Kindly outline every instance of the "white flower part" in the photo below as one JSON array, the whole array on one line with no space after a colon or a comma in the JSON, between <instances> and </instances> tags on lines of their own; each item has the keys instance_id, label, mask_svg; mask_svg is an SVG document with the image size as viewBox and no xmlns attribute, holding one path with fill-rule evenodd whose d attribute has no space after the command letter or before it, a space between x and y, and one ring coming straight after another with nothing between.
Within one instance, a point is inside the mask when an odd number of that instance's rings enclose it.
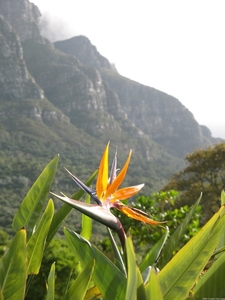
<instances>
[{"instance_id":1,"label":"white flower part","mask_svg":"<svg viewBox=\"0 0 225 300\"><path fill-rule=\"evenodd\" d=\"M115 179L116 178L117 166L117 150L116 150L114 158L112 163L109 179L109 184L111 185Z\"/></svg>"}]
</instances>

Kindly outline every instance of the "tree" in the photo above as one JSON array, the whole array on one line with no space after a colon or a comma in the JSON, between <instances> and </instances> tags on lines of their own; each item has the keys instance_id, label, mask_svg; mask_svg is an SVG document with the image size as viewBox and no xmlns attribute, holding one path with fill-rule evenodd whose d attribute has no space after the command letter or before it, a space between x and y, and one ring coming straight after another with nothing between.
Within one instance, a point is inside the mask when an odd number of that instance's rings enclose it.
<instances>
[{"instance_id":1,"label":"tree","mask_svg":"<svg viewBox=\"0 0 225 300\"><path fill-rule=\"evenodd\" d=\"M181 201L181 205L187 204L189 205L194 203L201 193L203 194L201 203L203 212L203 220L204 222L210 218L218 209L220 204L220 200L221 192L225 187L225 144L224 142L211 147L210 147L205 150L198 150L186 156L186 160L188 164L186 168L182 171L172 176L171 180L168 183L163 190L167 190L174 189L180 192Z\"/></svg>"}]
</instances>

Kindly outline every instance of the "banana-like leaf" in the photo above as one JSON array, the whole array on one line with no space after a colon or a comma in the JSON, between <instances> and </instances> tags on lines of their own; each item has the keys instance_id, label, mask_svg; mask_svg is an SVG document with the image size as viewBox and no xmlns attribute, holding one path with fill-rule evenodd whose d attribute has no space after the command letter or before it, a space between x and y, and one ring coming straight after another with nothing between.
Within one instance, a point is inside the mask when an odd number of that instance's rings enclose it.
<instances>
[{"instance_id":1,"label":"banana-like leaf","mask_svg":"<svg viewBox=\"0 0 225 300\"><path fill-rule=\"evenodd\" d=\"M225 253L223 253L204 274L198 281L193 291L194 298L195 300L210 299L222 299L225 295Z\"/></svg>"},{"instance_id":2,"label":"banana-like leaf","mask_svg":"<svg viewBox=\"0 0 225 300\"><path fill-rule=\"evenodd\" d=\"M175 250L179 243L180 239L185 232L188 225L192 217L193 216L197 206L198 206L202 196L201 194L199 198L196 202L192 207L188 214L186 216L182 223L176 230L170 238L169 238L162 251L162 258L159 263L159 268L162 269L171 258L173 254L174 249Z\"/></svg>"},{"instance_id":3,"label":"banana-like leaf","mask_svg":"<svg viewBox=\"0 0 225 300\"><path fill-rule=\"evenodd\" d=\"M127 277L126 267L125 267L122 257L118 248L115 240L110 229L107 226L107 232L108 230L110 240L115 257L116 261L116 265L121 271L124 275L125 276Z\"/></svg>"},{"instance_id":4,"label":"banana-like leaf","mask_svg":"<svg viewBox=\"0 0 225 300\"><path fill-rule=\"evenodd\" d=\"M217 247L216 252L220 252L224 251L223 249L225 245L225 231L224 231L221 236L220 241ZM225 205L225 194L224 189L221 193L221 206ZM219 253L215 253L216 256Z\"/></svg>"},{"instance_id":5,"label":"banana-like leaf","mask_svg":"<svg viewBox=\"0 0 225 300\"><path fill-rule=\"evenodd\" d=\"M67 204L64 204L55 214L52 221L47 239L47 243L48 245L60 227L63 222L69 214L73 208L73 207ZM71 198L71 199L75 199L79 200L84 194L85 192L81 189L79 189L76 193L75 192ZM98 170L97 169L85 183L88 186L90 186L97 174Z\"/></svg>"},{"instance_id":6,"label":"banana-like leaf","mask_svg":"<svg viewBox=\"0 0 225 300\"><path fill-rule=\"evenodd\" d=\"M142 261L139 267L141 272L142 272L148 268L146 267L152 266L155 262L156 264L157 259L158 259L164 245L167 239L169 234L169 230L167 226L166 229L166 231L164 235L161 238L148 252Z\"/></svg>"},{"instance_id":7,"label":"banana-like leaf","mask_svg":"<svg viewBox=\"0 0 225 300\"><path fill-rule=\"evenodd\" d=\"M12 300L23 299L25 295L26 279L26 233L25 229L20 229L22 230L18 231L13 239L11 244L9 248L2 257L0 261L0 292L2 299Z\"/></svg>"},{"instance_id":8,"label":"banana-like leaf","mask_svg":"<svg viewBox=\"0 0 225 300\"><path fill-rule=\"evenodd\" d=\"M135 300L137 297L137 277L136 264L136 260L133 246L132 241L130 236L128 236L125 243L127 260L127 279L126 296L125 300Z\"/></svg>"},{"instance_id":9,"label":"banana-like leaf","mask_svg":"<svg viewBox=\"0 0 225 300\"><path fill-rule=\"evenodd\" d=\"M146 292L147 300L164 300L161 288L159 282L158 278L157 277L156 272L154 268L151 268L150 277L150 279L147 285L146 286ZM181 298L179 299L181 300Z\"/></svg>"},{"instance_id":10,"label":"banana-like leaf","mask_svg":"<svg viewBox=\"0 0 225 300\"><path fill-rule=\"evenodd\" d=\"M95 284L98 288L103 296L104 300L119 299L125 299L126 285L126 279L122 272L103 254L94 246L88 241L83 238L78 234L66 228L64 230L66 238L69 244L72 248L74 254L80 262L82 267L85 267L91 260L95 259L96 263L93 274L92 278Z\"/></svg>"},{"instance_id":11,"label":"banana-like leaf","mask_svg":"<svg viewBox=\"0 0 225 300\"><path fill-rule=\"evenodd\" d=\"M84 214L82 214L82 229L80 235L85 238L85 239L90 240L91 235L92 231L92 219ZM85 203L89 203L90 205L90 195L87 194L86 198L85 199Z\"/></svg>"},{"instance_id":12,"label":"banana-like leaf","mask_svg":"<svg viewBox=\"0 0 225 300\"><path fill-rule=\"evenodd\" d=\"M47 289L47 293L46 300L54 300L55 298L55 263L53 263L51 267L50 272L48 278Z\"/></svg>"},{"instance_id":13,"label":"banana-like leaf","mask_svg":"<svg viewBox=\"0 0 225 300\"><path fill-rule=\"evenodd\" d=\"M139 268L137 267L136 266L137 278L137 300L147 300L146 295L145 288L143 280L142 275Z\"/></svg>"},{"instance_id":14,"label":"banana-like leaf","mask_svg":"<svg viewBox=\"0 0 225 300\"><path fill-rule=\"evenodd\" d=\"M40 268L43 255L45 247L45 243L50 226L53 217L54 211L54 205L52 200L50 199L36 230L29 240L27 246L28 265L27 268L28 274L38 274Z\"/></svg>"},{"instance_id":15,"label":"banana-like leaf","mask_svg":"<svg viewBox=\"0 0 225 300\"><path fill-rule=\"evenodd\" d=\"M26 227L28 237L30 237L34 228L37 224L39 217L44 205L45 200L46 200L57 169L58 161L60 156L56 156L44 169L31 188L24 199L19 208L14 218L13 223L13 227L16 232L21 228Z\"/></svg>"},{"instance_id":16,"label":"banana-like leaf","mask_svg":"<svg viewBox=\"0 0 225 300\"><path fill-rule=\"evenodd\" d=\"M70 287L64 297L64 300L75 300L73 299L80 300L84 300L88 286L90 282L94 269L95 263L94 259L93 261L89 262Z\"/></svg>"},{"instance_id":17,"label":"banana-like leaf","mask_svg":"<svg viewBox=\"0 0 225 300\"><path fill-rule=\"evenodd\" d=\"M222 232L225 230L225 207L223 206L205 225L167 264L157 275L160 283L165 300L176 300L184 299L192 288L197 280L199 275L208 261L212 254L214 250L217 246L220 240Z\"/></svg>"},{"instance_id":18,"label":"banana-like leaf","mask_svg":"<svg viewBox=\"0 0 225 300\"><path fill-rule=\"evenodd\" d=\"M221 206L224 205L225 205L225 191L223 190L222 189L221 196Z\"/></svg>"},{"instance_id":19,"label":"banana-like leaf","mask_svg":"<svg viewBox=\"0 0 225 300\"><path fill-rule=\"evenodd\" d=\"M97 287L95 286L93 286L93 287L89 289L86 293L84 300L88 300L99 299L101 298L102 299L101 293Z\"/></svg>"}]
</instances>

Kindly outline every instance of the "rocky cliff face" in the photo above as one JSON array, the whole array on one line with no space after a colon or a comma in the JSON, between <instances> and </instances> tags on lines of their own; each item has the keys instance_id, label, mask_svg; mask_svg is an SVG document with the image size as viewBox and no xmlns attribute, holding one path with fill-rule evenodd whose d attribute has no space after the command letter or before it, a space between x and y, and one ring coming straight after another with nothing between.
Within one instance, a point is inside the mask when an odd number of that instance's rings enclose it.
<instances>
[{"instance_id":1,"label":"rocky cliff face","mask_svg":"<svg viewBox=\"0 0 225 300\"><path fill-rule=\"evenodd\" d=\"M1 19L1 62L0 73L1 95L13 99L25 99L30 98L43 99L45 94L54 106L77 127L96 137L101 136L108 140L110 135L117 139L126 137L134 142L138 140L139 149L142 139L146 145L161 145L168 153L180 157L184 157L186 153L218 141L212 138L210 132L198 124L191 113L175 98L150 87L145 86L121 76L115 71L106 58L102 56L86 37L80 36L53 44L43 39L39 30L38 23L40 16L38 8L27 0L7 1L0 0L0 10L5 15ZM151 159L145 148L145 159ZM33 110L37 116L39 111L37 107ZM19 40L23 40L22 48ZM6 18L13 26L3 19ZM53 112L51 116L58 114Z\"/></svg>"},{"instance_id":2,"label":"rocky cliff face","mask_svg":"<svg viewBox=\"0 0 225 300\"><path fill-rule=\"evenodd\" d=\"M0 15L0 96L11 99L17 99L28 98L41 99L44 97L44 93L42 89L37 85L34 79L30 76L23 58L23 50L21 46L20 41L15 31L7 21Z\"/></svg>"},{"instance_id":3,"label":"rocky cliff face","mask_svg":"<svg viewBox=\"0 0 225 300\"><path fill-rule=\"evenodd\" d=\"M143 85L128 79L121 76L110 67L106 63L102 64L102 57L96 53L96 48L91 44L89 40L82 36L80 37L75 37L71 39L54 43L55 47L66 53L77 57L83 64L97 68L102 81L111 91L111 93L118 102L117 109L113 115L116 120L119 113L123 113L125 120L129 120L128 124L139 129L140 134L145 134L153 140L163 146L170 153L176 156L184 157L189 152L191 152L197 148L208 146L212 143L219 142L219 139L212 138L211 133L198 124L194 118L191 112L186 109L179 101L173 97L153 88ZM112 99L107 102L112 102Z\"/></svg>"},{"instance_id":4,"label":"rocky cliff face","mask_svg":"<svg viewBox=\"0 0 225 300\"><path fill-rule=\"evenodd\" d=\"M63 41L59 41L54 43L55 47L60 50L66 53L71 55L75 55L80 61L82 64L94 67L95 68L105 68L111 70L116 71L115 67L109 63L108 59L107 59L100 54L95 46L91 44L90 40L87 37L83 36L79 36Z\"/></svg>"},{"instance_id":5,"label":"rocky cliff face","mask_svg":"<svg viewBox=\"0 0 225 300\"><path fill-rule=\"evenodd\" d=\"M139 84L126 78L119 78L110 72L108 71L102 70L102 77L109 85L112 90L116 92L120 100L121 106L127 114L129 119L146 134L152 139L167 149L168 152L176 156L184 157L188 152L192 152L197 148L205 147L220 140L212 138L210 131L206 133L193 117L192 113L175 98L153 88Z\"/></svg>"},{"instance_id":6,"label":"rocky cliff face","mask_svg":"<svg viewBox=\"0 0 225 300\"><path fill-rule=\"evenodd\" d=\"M100 72L96 68L84 66L75 56L67 55L55 49L51 43L41 44L31 41L27 41L23 43L24 55L27 65L32 75L41 87L42 86L48 99L68 116L73 124L79 128L85 128L86 132L95 136L105 134L111 130L121 131L121 127L117 120L127 117L120 106L119 100L117 96L102 79Z\"/></svg>"},{"instance_id":7,"label":"rocky cliff face","mask_svg":"<svg viewBox=\"0 0 225 300\"><path fill-rule=\"evenodd\" d=\"M56 120L60 120L69 124L69 118L60 111L55 108L45 97L44 92L29 73L23 55L23 49L20 42L20 39L16 32L12 27L1 14L0 16L0 97L2 104L0 114L2 121L6 119L10 120L11 118L15 118L18 113L15 102L20 103L19 108L19 112L22 116L48 124L52 123ZM42 103L40 105L40 99ZM5 104L5 109L3 108Z\"/></svg>"},{"instance_id":8,"label":"rocky cliff face","mask_svg":"<svg viewBox=\"0 0 225 300\"><path fill-rule=\"evenodd\" d=\"M27 0L0 0L0 13L4 16L5 20L9 22L16 31L21 41L27 40L28 39L32 39L43 44L45 39L41 36L39 28L39 20L41 16L39 9L32 3Z\"/></svg>"}]
</instances>

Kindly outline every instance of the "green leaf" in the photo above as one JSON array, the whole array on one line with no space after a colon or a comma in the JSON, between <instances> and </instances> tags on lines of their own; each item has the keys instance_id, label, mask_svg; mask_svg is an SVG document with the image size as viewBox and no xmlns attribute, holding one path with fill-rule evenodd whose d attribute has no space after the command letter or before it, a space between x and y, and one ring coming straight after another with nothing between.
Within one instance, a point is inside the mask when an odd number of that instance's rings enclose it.
<instances>
[{"instance_id":1,"label":"green leaf","mask_svg":"<svg viewBox=\"0 0 225 300\"><path fill-rule=\"evenodd\" d=\"M137 277L137 300L147 300L146 296L144 283L143 280L142 275L138 267L136 267Z\"/></svg>"},{"instance_id":2,"label":"green leaf","mask_svg":"<svg viewBox=\"0 0 225 300\"><path fill-rule=\"evenodd\" d=\"M220 251L220 252L224 251L223 249L225 245L225 231L224 231L221 236L219 243L217 247L217 250L215 251ZM225 205L225 193L224 191L222 191L221 196L221 206ZM214 253L214 254L218 255L215 253ZM224 204L222 204L223 202Z\"/></svg>"},{"instance_id":3,"label":"green leaf","mask_svg":"<svg viewBox=\"0 0 225 300\"><path fill-rule=\"evenodd\" d=\"M127 259L127 279L126 296L125 300L135 300L137 296L137 279L136 262L134 250L131 238L132 237L128 236L125 243Z\"/></svg>"},{"instance_id":4,"label":"green leaf","mask_svg":"<svg viewBox=\"0 0 225 300\"><path fill-rule=\"evenodd\" d=\"M187 226L189 223L192 217L193 216L197 206L198 206L202 196L201 194L200 196L189 212L186 216L182 223L176 230L170 238L169 238L162 251L162 259L159 263L159 266L160 270L163 266L167 265L166 264L171 258L173 254L174 249L175 250L179 243L179 241L183 234L185 233Z\"/></svg>"},{"instance_id":5,"label":"green leaf","mask_svg":"<svg viewBox=\"0 0 225 300\"><path fill-rule=\"evenodd\" d=\"M69 244L72 248L74 254L80 262L83 268L92 260L95 259L96 263L93 274L93 280L95 284L101 292L103 298L107 300L116 299L125 299L126 283L126 278L118 268L103 254L94 246L90 242L86 240L76 233L66 228L64 230L66 238Z\"/></svg>"},{"instance_id":6,"label":"green leaf","mask_svg":"<svg viewBox=\"0 0 225 300\"><path fill-rule=\"evenodd\" d=\"M167 239L169 234L169 230L167 226L166 228L166 232L165 233L157 243L151 248L142 261L139 267L141 272L143 272L148 267L153 265L157 260L165 243Z\"/></svg>"},{"instance_id":7,"label":"green leaf","mask_svg":"<svg viewBox=\"0 0 225 300\"><path fill-rule=\"evenodd\" d=\"M93 287L89 289L86 293L84 300L89 300L102 299L101 294L99 290L96 286L93 286Z\"/></svg>"},{"instance_id":8,"label":"green leaf","mask_svg":"<svg viewBox=\"0 0 225 300\"><path fill-rule=\"evenodd\" d=\"M69 214L73 208L73 207L67 204L64 204L55 214L52 221L47 239L47 243L48 245L60 227L62 223L66 218ZM83 196L85 192L81 189L80 189L75 193L73 194L72 199L76 199L78 200ZM98 170L97 169L85 183L88 186L90 186L97 174Z\"/></svg>"},{"instance_id":9,"label":"green leaf","mask_svg":"<svg viewBox=\"0 0 225 300\"><path fill-rule=\"evenodd\" d=\"M109 236L112 247L115 257L116 261L116 265L124 275L125 276L127 277L127 273L126 270L122 257L118 248L115 240L112 234L111 229L107 227L107 229Z\"/></svg>"},{"instance_id":10,"label":"green leaf","mask_svg":"<svg viewBox=\"0 0 225 300\"><path fill-rule=\"evenodd\" d=\"M88 240L90 240L91 235L92 231L92 219L84 214L82 214L82 229L80 235L84 238ZM87 194L86 198L85 199L85 203L89 203L90 205L90 195Z\"/></svg>"},{"instance_id":11,"label":"green leaf","mask_svg":"<svg viewBox=\"0 0 225 300\"><path fill-rule=\"evenodd\" d=\"M2 257L0 261L0 294L2 297L2 299L13 300L24 299L25 294L26 280L26 233L25 229L20 229L22 230L18 231L13 239L11 244L9 248Z\"/></svg>"},{"instance_id":12,"label":"green leaf","mask_svg":"<svg viewBox=\"0 0 225 300\"><path fill-rule=\"evenodd\" d=\"M91 263L90 261L86 266L73 283L70 287L66 294L64 298L64 300L75 300L73 299L79 300L83 300L85 297L86 292L88 287L94 270L95 263L94 259Z\"/></svg>"},{"instance_id":13,"label":"green leaf","mask_svg":"<svg viewBox=\"0 0 225 300\"><path fill-rule=\"evenodd\" d=\"M217 246L220 240L222 232L225 230L225 209L223 206L205 225L173 258L169 262L160 272L158 275L159 280L165 300L179 300L185 298L188 294L191 289L194 285L200 273L201 272L211 256L214 250Z\"/></svg>"},{"instance_id":14,"label":"green leaf","mask_svg":"<svg viewBox=\"0 0 225 300\"><path fill-rule=\"evenodd\" d=\"M159 281L157 277L156 272L154 268L151 268L150 277L150 279L147 285L145 291L146 289L147 300L161 300L165 299L163 297L162 291L160 286ZM181 298L179 299L181 300Z\"/></svg>"},{"instance_id":15,"label":"green leaf","mask_svg":"<svg viewBox=\"0 0 225 300\"><path fill-rule=\"evenodd\" d=\"M45 243L46 239L54 213L54 205L52 200L50 199L36 230L29 240L27 246L28 264L27 271L28 269L28 274L38 274L40 268L43 255L45 247Z\"/></svg>"},{"instance_id":16,"label":"green leaf","mask_svg":"<svg viewBox=\"0 0 225 300\"><path fill-rule=\"evenodd\" d=\"M57 155L44 169L27 194L25 198L21 204L14 218L13 223L13 227L15 231L20 230L18 229L25 227L29 238L38 220L48 194L56 172L59 158Z\"/></svg>"},{"instance_id":17,"label":"green leaf","mask_svg":"<svg viewBox=\"0 0 225 300\"><path fill-rule=\"evenodd\" d=\"M47 293L46 300L54 300L55 298L55 263L53 263L51 267L50 272L48 278L47 289Z\"/></svg>"},{"instance_id":18,"label":"green leaf","mask_svg":"<svg viewBox=\"0 0 225 300\"><path fill-rule=\"evenodd\" d=\"M213 264L198 281L196 286L193 291L194 297L195 300L210 299L222 299L225 295L225 276L224 278L225 270L225 253L223 253Z\"/></svg>"},{"instance_id":19,"label":"green leaf","mask_svg":"<svg viewBox=\"0 0 225 300\"><path fill-rule=\"evenodd\" d=\"M223 190L222 189L221 196L221 206L225 205L225 191Z\"/></svg>"}]
</instances>

